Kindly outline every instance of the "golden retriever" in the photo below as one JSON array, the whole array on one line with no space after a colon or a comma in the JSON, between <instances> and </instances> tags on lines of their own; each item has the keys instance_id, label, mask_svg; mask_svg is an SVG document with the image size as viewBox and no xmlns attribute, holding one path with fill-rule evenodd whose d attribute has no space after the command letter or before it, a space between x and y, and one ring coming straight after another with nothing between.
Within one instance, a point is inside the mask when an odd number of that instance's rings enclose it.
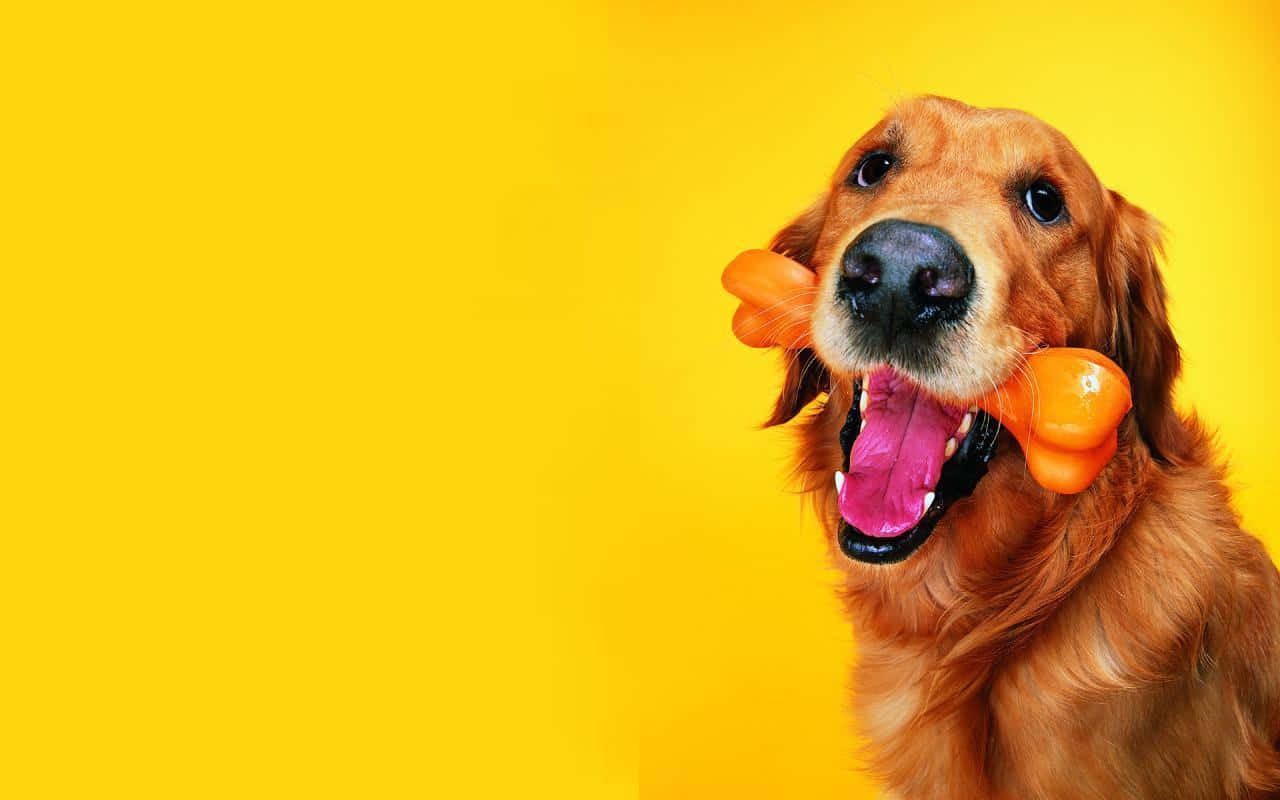
<instances>
[{"instance_id":1,"label":"golden retriever","mask_svg":"<svg viewBox=\"0 0 1280 800\"><path fill-rule=\"evenodd\" d=\"M799 475L826 526L860 652L854 682L856 716L871 748L866 758L891 798L936 798L1255 798L1280 796L1280 578L1260 543L1240 528L1209 439L1196 419L1176 412L1170 392L1181 367L1157 262L1161 228L1151 216L1104 187L1064 135L1026 113L924 97L902 103L851 148L821 199L776 235L771 247L818 273L811 349L789 352L785 382L769 424L786 423L822 394L826 396L800 423ZM1117 455L1084 493L1062 496L1042 489L1028 476L1021 450L995 420L967 404L1018 370L1024 356L1042 346L1078 346L1105 352L1130 376L1134 408L1121 425Z\"/></svg>"}]
</instances>

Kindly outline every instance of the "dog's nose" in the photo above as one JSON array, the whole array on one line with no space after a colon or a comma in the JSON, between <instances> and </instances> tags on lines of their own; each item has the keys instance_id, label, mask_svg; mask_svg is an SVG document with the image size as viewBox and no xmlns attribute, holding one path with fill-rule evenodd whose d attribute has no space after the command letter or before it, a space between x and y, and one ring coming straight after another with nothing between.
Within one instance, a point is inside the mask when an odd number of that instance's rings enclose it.
<instances>
[{"instance_id":1,"label":"dog's nose","mask_svg":"<svg viewBox=\"0 0 1280 800\"><path fill-rule=\"evenodd\" d=\"M922 330L942 321L959 319L964 315L974 281L973 266L963 250L951 235L936 226L889 218L869 226L847 247L842 260L838 289L848 300L856 317L879 325L889 340L902 333Z\"/></svg>"}]
</instances>

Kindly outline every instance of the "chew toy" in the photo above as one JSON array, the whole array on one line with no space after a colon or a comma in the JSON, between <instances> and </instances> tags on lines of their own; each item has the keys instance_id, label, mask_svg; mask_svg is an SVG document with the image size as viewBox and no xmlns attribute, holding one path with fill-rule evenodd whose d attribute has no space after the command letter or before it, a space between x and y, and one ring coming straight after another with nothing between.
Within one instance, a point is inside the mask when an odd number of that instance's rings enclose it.
<instances>
[{"instance_id":1,"label":"chew toy","mask_svg":"<svg viewBox=\"0 0 1280 800\"><path fill-rule=\"evenodd\" d=\"M978 399L975 404L996 418L1015 437L1024 452L1029 471L1040 485L1057 493L1072 494L1085 490L1117 450L1117 427L1132 406L1129 379L1115 363L1096 351L1080 348L1044 348L1027 356L1024 365L998 389Z\"/></svg>"},{"instance_id":2,"label":"chew toy","mask_svg":"<svg viewBox=\"0 0 1280 800\"><path fill-rule=\"evenodd\" d=\"M1131 407L1130 383L1121 369L1104 355L1086 348L1045 348L1026 356L1024 364L999 388L973 401L1007 428L1022 447L1031 476L1044 488L1066 494L1084 491L1114 454L1117 447L1117 427ZM723 286L742 301L733 318L734 335L749 346L795 349L812 346L809 324L817 288L817 275L796 261L769 251L751 249L734 258L722 275Z\"/></svg>"},{"instance_id":3,"label":"chew toy","mask_svg":"<svg viewBox=\"0 0 1280 800\"><path fill-rule=\"evenodd\" d=\"M817 291L817 277L812 271L790 258L765 250L748 250L735 257L722 274L722 286L742 301L733 318L733 333L744 343L753 347L767 347L779 345L787 349L797 349L811 346L810 325L813 299Z\"/></svg>"}]
</instances>

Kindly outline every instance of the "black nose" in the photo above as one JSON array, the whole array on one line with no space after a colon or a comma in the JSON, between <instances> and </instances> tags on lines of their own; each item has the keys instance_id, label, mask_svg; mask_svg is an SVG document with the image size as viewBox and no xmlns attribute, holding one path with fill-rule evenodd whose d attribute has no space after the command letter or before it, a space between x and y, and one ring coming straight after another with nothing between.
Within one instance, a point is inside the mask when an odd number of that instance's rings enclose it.
<instances>
[{"instance_id":1,"label":"black nose","mask_svg":"<svg viewBox=\"0 0 1280 800\"><path fill-rule=\"evenodd\" d=\"M878 326L889 344L900 335L925 333L941 322L961 319L966 312L974 280L973 266L961 247L947 232L935 226L894 219L879 221L865 229L844 252L838 290L848 301L855 316Z\"/></svg>"}]
</instances>

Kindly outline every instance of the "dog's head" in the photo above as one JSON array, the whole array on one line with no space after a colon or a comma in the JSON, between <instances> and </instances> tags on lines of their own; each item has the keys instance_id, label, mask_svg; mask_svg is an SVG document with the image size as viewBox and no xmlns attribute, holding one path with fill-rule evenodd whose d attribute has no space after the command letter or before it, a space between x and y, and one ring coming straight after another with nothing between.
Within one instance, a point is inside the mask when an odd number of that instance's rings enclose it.
<instances>
[{"instance_id":1,"label":"dog's head","mask_svg":"<svg viewBox=\"0 0 1280 800\"><path fill-rule=\"evenodd\" d=\"M1170 397L1180 358L1165 312L1164 291L1154 255L1160 246L1158 222L1101 183L1063 134L1023 112L975 107L929 96L902 103L846 153L825 196L778 234L772 247L810 266L820 278L812 325L815 359L794 357L771 423L787 421L825 388L832 394L807 443L801 466L829 484L832 470L847 471L854 484L840 492L839 501L857 524L838 523L838 541L846 556L865 562L899 562L920 547L954 504L973 492L993 459L1021 459L1014 445L998 449L999 425L970 404L1008 379L1038 346L1079 346L1105 352L1126 370L1134 388L1133 441L1143 441L1154 458L1177 461L1185 445ZM827 488L820 500L833 509L837 500Z\"/></svg>"}]
</instances>

